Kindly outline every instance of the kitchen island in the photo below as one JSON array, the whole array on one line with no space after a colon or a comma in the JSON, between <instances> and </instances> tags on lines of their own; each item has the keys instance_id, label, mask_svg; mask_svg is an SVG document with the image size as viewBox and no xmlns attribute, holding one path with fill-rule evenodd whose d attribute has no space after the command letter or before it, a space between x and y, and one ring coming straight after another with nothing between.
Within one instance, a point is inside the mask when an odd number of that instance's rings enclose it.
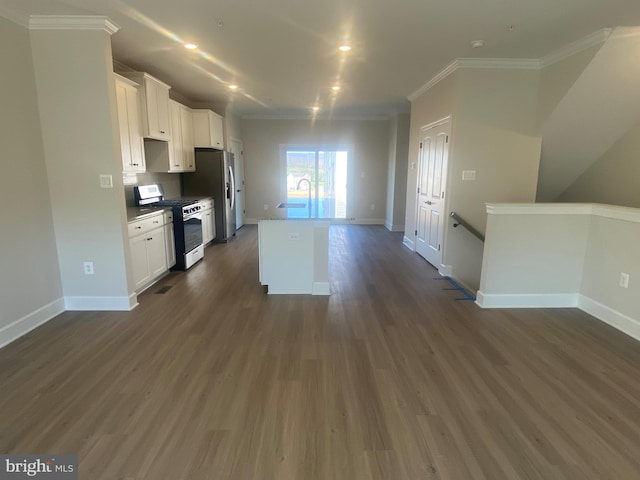
<instances>
[{"instance_id":1,"label":"kitchen island","mask_svg":"<svg viewBox=\"0 0 640 480\"><path fill-rule=\"evenodd\" d=\"M330 295L328 259L328 230L331 222L324 220L290 219L259 220L258 228L259 236L259 275L261 284L266 286L269 294L297 294Z\"/></svg>"}]
</instances>

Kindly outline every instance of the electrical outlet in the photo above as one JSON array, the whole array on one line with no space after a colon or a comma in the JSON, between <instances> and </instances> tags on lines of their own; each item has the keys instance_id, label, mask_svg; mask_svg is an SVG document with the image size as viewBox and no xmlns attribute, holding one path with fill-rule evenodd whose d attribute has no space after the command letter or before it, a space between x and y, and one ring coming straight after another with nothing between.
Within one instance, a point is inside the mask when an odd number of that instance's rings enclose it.
<instances>
[{"instance_id":1,"label":"electrical outlet","mask_svg":"<svg viewBox=\"0 0 640 480\"><path fill-rule=\"evenodd\" d=\"M264 210L267 211L268 211L269 207L269 206L268 204L264 204Z\"/></svg>"},{"instance_id":2,"label":"electrical outlet","mask_svg":"<svg viewBox=\"0 0 640 480\"><path fill-rule=\"evenodd\" d=\"M94 275L94 266L93 262L90 262L88 261L83 263L84 273L86 275Z\"/></svg>"},{"instance_id":3,"label":"electrical outlet","mask_svg":"<svg viewBox=\"0 0 640 480\"><path fill-rule=\"evenodd\" d=\"M375 204L373 203L371 204L370 205L370 210L373 211L375 210Z\"/></svg>"},{"instance_id":4,"label":"electrical outlet","mask_svg":"<svg viewBox=\"0 0 640 480\"><path fill-rule=\"evenodd\" d=\"M630 277L629 274L623 272L622 271L620 275L619 286L623 288L628 288L629 284Z\"/></svg>"}]
</instances>

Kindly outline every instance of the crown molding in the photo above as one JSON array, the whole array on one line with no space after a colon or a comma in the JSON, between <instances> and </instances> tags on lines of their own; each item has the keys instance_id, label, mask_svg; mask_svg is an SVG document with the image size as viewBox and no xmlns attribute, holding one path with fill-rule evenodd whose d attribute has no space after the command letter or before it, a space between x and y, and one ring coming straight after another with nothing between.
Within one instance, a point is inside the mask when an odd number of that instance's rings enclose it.
<instances>
[{"instance_id":1,"label":"crown molding","mask_svg":"<svg viewBox=\"0 0 640 480\"><path fill-rule=\"evenodd\" d=\"M612 33L613 29L609 28L603 28L589 35L567 45L545 56L540 60L542 68L546 67L594 46L604 43Z\"/></svg>"},{"instance_id":2,"label":"crown molding","mask_svg":"<svg viewBox=\"0 0 640 480\"><path fill-rule=\"evenodd\" d=\"M457 58L438 73L422 86L407 97L409 101L413 101L441 81L459 69L465 68L470 69L515 69L536 70L540 68L540 60L536 59L520 59L498 58Z\"/></svg>"},{"instance_id":3,"label":"crown molding","mask_svg":"<svg viewBox=\"0 0 640 480\"><path fill-rule=\"evenodd\" d=\"M316 121L328 122L337 121L387 121L394 115L347 115L343 116L339 115L334 116L322 115L318 115L314 118L312 115L298 114L284 114L280 115L276 114L240 114L237 116L243 120L294 120L307 121L312 123Z\"/></svg>"},{"instance_id":4,"label":"crown molding","mask_svg":"<svg viewBox=\"0 0 640 480\"><path fill-rule=\"evenodd\" d=\"M0 16L21 26L28 28L29 24L29 19L28 15L21 14L10 9L5 6L0 5Z\"/></svg>"},{"instance_id":5,"label":"crown molding","mask_svg":"<svg viewBox=\"0 0 640 480\"><path fill-rule=\"evenodd\" d=\"M445 78L456 71L459 67L459 59L456 59L448 65L439 72L428 81L407 97L409 101L414 101L423 94Z\"/></svg>"},{"instance_id":6,"label":"crown molding","mask_svg":"<svg viewBox=\"0 0 640 480\"><path fill-rule=\"evenodd\" d=\"M104 16L56 15L31 15L29 21L29 29L34 30L103 30L111 35L118 31L119 27L108 18Z\"/></svg>"},{"instance_id":7,"label":"crown molding","mask_svg":"<svg viewBox=\"0 0 640 480\"><path fill-rule=\"evenodd\" d=\"M458 68L479 69L506 69L529 70L538 70L541 66L540 60L536 59L523 59L501 58L459 58L457 60Z\"/></svg>"},{"instance_id":8,"label":"crown molding","mask_svg":"<svg viewBox=\"0 0 640 480\"><path fill-rule=\"evenodd\" d=\"M461 68L476 69L512 69L539 70L596 45L604 43L609 37L613 30L610 28L603 28L579 40L569 44L539 59L478 58L457 58L439 72L423 85L407 97L410 102L415 100L438 83L456 71Z\"/></svg>"}]
</instances>

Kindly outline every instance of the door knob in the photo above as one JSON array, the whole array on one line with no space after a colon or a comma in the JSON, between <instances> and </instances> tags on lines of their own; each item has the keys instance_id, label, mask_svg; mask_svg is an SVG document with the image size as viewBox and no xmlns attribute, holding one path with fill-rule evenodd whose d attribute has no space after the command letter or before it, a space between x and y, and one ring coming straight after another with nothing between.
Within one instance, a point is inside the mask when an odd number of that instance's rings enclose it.
<instances>
[{"instance_id":1,"label":"door knob","mask_svg":"<svg viewBox=\"0 0 640 480\"><path fill-rule=\"evenodd\" d=\"M430 201L426 201L427 206L428 205L432 205L433 203Z\"/></svg>"}]
</instances>

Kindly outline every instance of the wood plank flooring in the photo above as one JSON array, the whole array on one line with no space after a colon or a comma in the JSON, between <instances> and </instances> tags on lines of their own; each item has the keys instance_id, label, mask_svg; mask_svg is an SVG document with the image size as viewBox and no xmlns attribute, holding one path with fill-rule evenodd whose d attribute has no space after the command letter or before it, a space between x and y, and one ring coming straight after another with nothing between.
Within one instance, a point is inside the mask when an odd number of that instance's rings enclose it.
<instances>
[{"instance_id":1,"label":"wood plank flooring","mask_svg":"<svg viewBox=\"0 0 640 480\"><path fill-rule=\"evenodd\" d=\"M0 453L78 453L81 479L216 480L357 480L361 479L488 480L627 480L640 478L640 344L577 310L482 310L470 301L455 301L459 294L446 290L435 269L401 245L401 235L371 226L331 226L331 297L266 296L257 279L257 228L247 225L230 244L208 246L205 260L186 273L171 274L139 297L140 306L131 312L67 312L0 351Z\"/></svg>"}]
</instances>

